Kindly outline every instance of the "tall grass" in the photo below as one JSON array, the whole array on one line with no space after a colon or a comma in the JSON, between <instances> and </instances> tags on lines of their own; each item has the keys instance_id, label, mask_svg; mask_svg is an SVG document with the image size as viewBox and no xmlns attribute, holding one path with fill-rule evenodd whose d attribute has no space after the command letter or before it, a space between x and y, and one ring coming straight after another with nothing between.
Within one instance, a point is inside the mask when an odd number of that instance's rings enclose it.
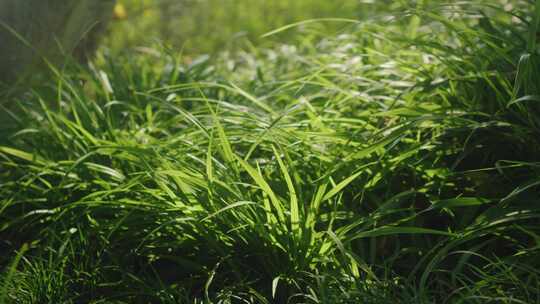
<instances>
[{"instance_id":1,"label":"tall grass","mask_svg":"<svg viewBox=\"0 0 540 304\"><path fill-rule=\"evenodd\" d=\"M113 58L102 55L89 71L75 66L52 81L16 97L9 134L0 139L0 246L7 254L0 258L7 271L2 285L7 303L407 303L540 303L538 202L539 144L537 94L538 49L535 41L538 17L531 2L515 1L507 8L475 2L460 2L447 5L425 1L423 5L407 6L391 18L351 25L347 31L333 38L314 34L298 37L296 43L196 60L185 66L177 53L162 48ZM23 256L16 250L29 247Z\"/></svg>"}]
</instances>

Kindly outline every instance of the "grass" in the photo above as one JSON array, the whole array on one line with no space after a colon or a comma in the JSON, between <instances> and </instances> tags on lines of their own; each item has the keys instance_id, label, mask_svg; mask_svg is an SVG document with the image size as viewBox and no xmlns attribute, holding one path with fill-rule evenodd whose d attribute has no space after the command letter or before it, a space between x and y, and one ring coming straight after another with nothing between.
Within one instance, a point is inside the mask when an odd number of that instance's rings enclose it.
<instances>
[{"instance_id":1,"label":"grass","mask_svg":"<svg viewBox=\"0 0 540 304\"><path fill-rule=\"evenodd\" d=\"M0 250L9 253L0 257L3 268L0 303L528 303L540 303L539 244L540 240L539 167L538 50L536 38L540 4L517 0L505 8L478 2L461 2L448 5L427 1L420 5L403 7L391 17L351 24L338 36L321 36L308 30L292 43L206 57L185 64L180 53L159 47L110 58L103 52L90 68L71 66L30 89L9 90L1 102L8 122L0 139Z\"/></svg>"}]
</instances>

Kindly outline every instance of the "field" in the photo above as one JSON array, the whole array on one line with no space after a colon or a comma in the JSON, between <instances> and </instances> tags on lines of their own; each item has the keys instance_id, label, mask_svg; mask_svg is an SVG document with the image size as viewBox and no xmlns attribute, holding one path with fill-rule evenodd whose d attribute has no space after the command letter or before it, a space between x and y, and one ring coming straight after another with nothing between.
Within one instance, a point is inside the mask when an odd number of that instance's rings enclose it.
<instances>
[{"instance_id":1,"label":"field","mask_svg":"<svg viewBox=\"0 0 540 304\"><path fill-rule=\"evenodd\" d=\"M540 1L514 0L488 1L346 1L341 6L329 1L272 1L222 1L183 1L188 10L177 15L171 7L149 6L150 1L124 1L94 62L89 65L70 64L30 83L0 86L0 274L0 303L466 303L540 303L540 74L539 47Z\"/></svg>"}]
</instances>

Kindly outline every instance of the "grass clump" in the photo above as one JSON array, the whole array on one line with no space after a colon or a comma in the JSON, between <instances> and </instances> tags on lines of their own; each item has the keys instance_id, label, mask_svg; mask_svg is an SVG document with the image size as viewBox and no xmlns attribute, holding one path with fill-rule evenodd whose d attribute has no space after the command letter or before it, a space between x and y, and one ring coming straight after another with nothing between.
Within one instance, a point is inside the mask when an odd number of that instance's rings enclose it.
<instances>
[{"instance_id":1,"label":"grass clump","mask_svg":"<svg viewBox=\"0 0 540 304\"><path fill-rule=\"evenodd\" d=\"M2 285L5 303L389 303L540 303L539 276L538 138L536 23L539 17L529 2L517 1L507 9L467 1L448 5L428 2L376 22L356 23L337 37L302 36L293 44L198 59L186 66L178 55L168 50L148 51L112 58L103 55L90 70L71 68L51 82L15 97L16 103L5 103L13 122L0 140L0 246L7 253L0 261L7 269Z\"/></svg>"}]
</instances>

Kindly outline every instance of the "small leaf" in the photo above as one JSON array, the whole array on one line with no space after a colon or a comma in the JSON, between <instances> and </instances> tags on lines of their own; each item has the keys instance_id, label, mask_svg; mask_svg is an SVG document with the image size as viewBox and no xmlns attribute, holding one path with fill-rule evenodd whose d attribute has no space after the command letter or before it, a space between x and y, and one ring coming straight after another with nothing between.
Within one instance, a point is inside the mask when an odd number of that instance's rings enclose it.
<instances>
[{"instance_id":1,"label":"small leaf","mask_svg":"<svg viewBox=\"0 0 540 304\"><path fill-rule=\"evenodd\" d=\"M525 191L529 189L537 186L540 185L540 178L538 178L527 183L516 188L509 194L500 201L502 203L506 202L514 198Z\"/></svg>"},{"instance_id":2,"label":"small leaf","mask_svg":"<svg viewBox=\"0 0 540 304\"><path fill-rule=\"evenodd\" d=\"M248 201L240 201L226 206L202 219L201 221L205 221L217 216L218 215L228 210L243 206L250 205L258 205L254 202Z\"/></svg>"},{"instance_id":3,"label":"small leaf","mask_svg":"<svg viewBox=\"0 0 540 304\"><path fill-rule=\"evenodd\" d=\"M388 235L407 234L428 234L450 236L455 236L455 234L449 232L432 229L415 227L382 227L367 231L361 232L355 235L351 238L347 240L350 241L362 238L382 236Z\"/></svg>"},{"instance_id":4,"label":"small leaf","mask_svg":"<svg viewBox=\"0 0 540 304\"><path fill-rule=\"evenodd\" d=\"M272 298L274 298L275 300L275 296L277 291L278 283L279 285L280 276L279 276L275 278L274 278L272 282Z\"/></svg>"},{"instance_id":5,"label":"small leaf","mask_svg":"<svg viewBox=\"0 0 540 304\"><path fill-rule=\"evenodd\" d=\"M298 233L300 220L298 200L295 188L292 182L292 180L287 170L287 169L275 147L273 145L272 147L274 155L277 160L283 176L284 176L289 191L290 201L290 211L291 231ZM300 237L299 235L296 236Z\"/></svg>"},{"instance_id":6,"label":"small leaf","mask_svg":"<svg viewBox=\"0 0 540 304\"><path fill-rule=\"evenodd\" d=\"M540 95L527 95L514 100L509 103L508 103L507 107L509 107L515 104L522 103L522 102L531 101L540 102Z\"/></svg>"},{"instance_id":7,"label":"small leaf","mask_svg":"<svg viewBox=\"0 0 540 304\"><path fill-rule=\"evenodd\" d=\"M285 217L284 212L282 208L281 203L269 185L264 179L262 175L254 168L241 158L236 157L241 165L248 173L260 188L268 195L273 206L281 223L285 223Z\"/></svg>"},{"instance_id":8,"label":"small leaf","mask_svg":"<svg viewBox=\"0 0 540 304\"><path fill-rule=\"evenodd\" d=\"M475 206L487 204L494 202L487 199L478 197L460 197L456 198L449 199L436 201L426 210L440 209L447 208L460 207Z\"/></svg>"},{"instance_id":9,"label":"small leaf","mask_svg":"<svg viewBox=\"0 0 540 304\"><path fill-rule=\"evenodd\" d=\"M37 161L37 157L34 155L20 150L7 147L0 146L0 153L3 153L11 155L27 161L32 162Z\"/></svg>"},{"instance_id":10,"label":"small leaf","mask_svg":"<svg viewBox=\"0 0 540 304\"><path fill-rule=\"evenodd\" d=\"M324 201L328 200L337 194L353 181L364 171L360 171L355 174L349 177L342 181L332 189L323 197L322 201Z\"/></svg>"}]
</instances>

